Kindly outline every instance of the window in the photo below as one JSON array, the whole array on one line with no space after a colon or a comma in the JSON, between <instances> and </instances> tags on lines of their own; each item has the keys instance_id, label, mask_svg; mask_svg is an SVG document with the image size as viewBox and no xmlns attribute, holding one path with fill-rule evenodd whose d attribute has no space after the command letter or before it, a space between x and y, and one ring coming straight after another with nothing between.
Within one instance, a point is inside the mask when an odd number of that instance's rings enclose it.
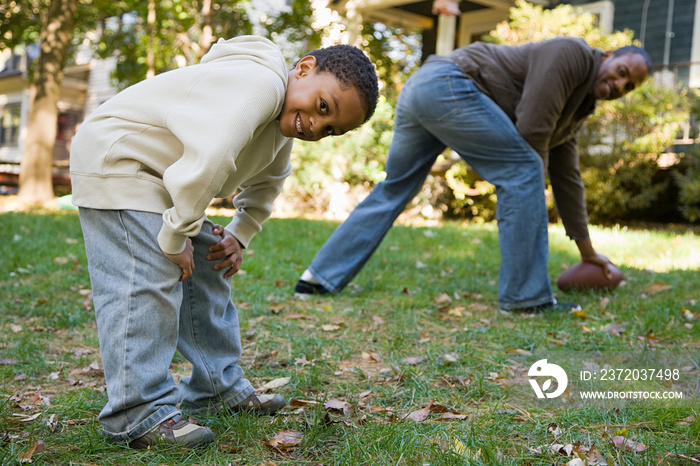
<instances>
[{"instance_id":1,"label":"window","mask_svg":"<svg viewBox=\"0 0 700 466\"><path fill-rule=\"evenodd\" d=\"M599 1L577 6L579 8L584 12L592 14L595 19L595 26L600 28L604 32L609 33L613 31L614 9L614 3L610 0L603 0Z\"/></svg>"},{"instance_id":2,"label":"window","mask_svg":"<svg viewBox=\"0 0 700 466\"><path fill-rule=\"evenodd\" d=\"M0 147L16 147L18 143L20 124L20 103L8 104L0 109Z\"/></svg>"}]
</instances>

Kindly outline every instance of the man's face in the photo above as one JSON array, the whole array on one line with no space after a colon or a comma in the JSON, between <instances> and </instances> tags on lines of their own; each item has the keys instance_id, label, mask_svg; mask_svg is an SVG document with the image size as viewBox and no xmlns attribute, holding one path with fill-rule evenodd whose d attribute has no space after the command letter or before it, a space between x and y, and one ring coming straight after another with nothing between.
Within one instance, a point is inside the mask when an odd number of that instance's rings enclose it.
<instances>
[{"instance_id":1,"label":"man's face","mask_svg":"<svg viewBox=\"0 0 700 466\"><path fill-rule=\"evenodd\" d=\"M289 75L287 92L282 110L278 118L280 123L280 130L283 135L309 141L315 141L330 135L341 135L361 125L365 117L365 110L358 90L353 86L345 86L331 73L319 73L316 69L316 62L314 57L308 56L301 60Z\"/></svg>"},{"instance_id":2,"label":"man's face","mask_svg":"<svg viewBox=\"0 0 700 466\"><path fill-rule=\"evenodd\" d=\"M606 52L604 56L596 77L594 90L594 94L597 99L612 100L620 98L637 87L648 77L649 73L646 63L642 55L635 53L630 53L616 57L610 52Z\"/></svg>"}]
</instances>

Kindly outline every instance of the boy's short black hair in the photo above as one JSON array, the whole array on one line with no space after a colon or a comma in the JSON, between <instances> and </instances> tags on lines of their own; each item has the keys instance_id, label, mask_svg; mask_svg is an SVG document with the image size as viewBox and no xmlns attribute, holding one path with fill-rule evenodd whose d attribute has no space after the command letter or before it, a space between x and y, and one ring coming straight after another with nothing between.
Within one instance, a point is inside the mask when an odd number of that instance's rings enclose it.
<instances>
[{"instance_id":1,"label":"boy's short black hair","mask_svg":"<svg viewBox=\"0 0 700 466\"><path fill-rule=\"evenodd\" d=\"M331 73L343 84L355 86L358 90L366 108L365 122L370 119L375 110L378 98L378 81L375 67L369 59L359 48L349 45L340 44L314 50L304 56L313 56L316 60L317 71Z\"/></svg>"}]
</instances>

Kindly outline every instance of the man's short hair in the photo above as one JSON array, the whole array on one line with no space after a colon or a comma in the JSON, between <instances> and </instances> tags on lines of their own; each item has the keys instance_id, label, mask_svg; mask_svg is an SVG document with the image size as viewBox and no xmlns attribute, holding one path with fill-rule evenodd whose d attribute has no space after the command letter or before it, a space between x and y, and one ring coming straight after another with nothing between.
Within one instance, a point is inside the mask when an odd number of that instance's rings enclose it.
<instances>
[{"instance_id":1,"label":"man's short hair","mask_svg":"<svg viewBox=\"0 0 700 466\"><path fill-rule=\"evenodd\" d=\"M317 72L326 72L332 74L344 85L351 85L357 88L366 110L365 121L369 120L375 111L378 98L378 80L376 70L369 58L358 48L350 45L340 44L314 50L304 56L315 56Z\"/></svg>"},{"instance_id":2,"label":"man's short hair","mask_svg":"<svg viewBox=\"0 0 700 466\"><path fill-rule=\"evenodd\" d=\"M617 57L632 54L637 54L641 56L644 60L647 67L648 72L651 73L652 69L652 60L650 56L646 50L640 47L632 45L628 45L619 48L613 51L613 56Z\"/></svg>"}]
</instances>

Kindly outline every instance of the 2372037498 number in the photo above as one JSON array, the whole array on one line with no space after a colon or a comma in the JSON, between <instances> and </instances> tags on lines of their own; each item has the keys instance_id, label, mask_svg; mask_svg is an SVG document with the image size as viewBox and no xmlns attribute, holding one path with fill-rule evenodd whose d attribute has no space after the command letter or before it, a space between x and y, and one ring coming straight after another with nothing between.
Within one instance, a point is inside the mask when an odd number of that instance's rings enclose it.
<instances>
[{"instance_id":1,"label":"2372037498 number","mask_svg":"<svg viewBox=\"0 0 700 466\"><path fill-rule=\"evenodd\" d=\"M680 373L679 369L660 369L650 368L636 369L627 368L623 369L600 369L597 379L603 381L659 381L677 381L680 377Z\"/></svg>"}]
</instances>

